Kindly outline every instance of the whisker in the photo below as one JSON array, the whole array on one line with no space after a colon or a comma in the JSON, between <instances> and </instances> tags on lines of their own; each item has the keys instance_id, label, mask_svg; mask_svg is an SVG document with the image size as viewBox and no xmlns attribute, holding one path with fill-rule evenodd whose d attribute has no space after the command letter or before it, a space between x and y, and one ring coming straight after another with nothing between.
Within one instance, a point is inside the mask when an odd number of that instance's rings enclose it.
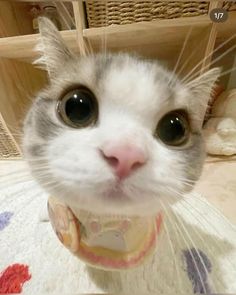
<instances>
[{"instance_id":1,"label":"whisker","mask_svg":"<svg viewBox=\"0 0 236 295\"><path fill-rule=\"evenodd\" d=\"M18 133L12 132L9 130L11 134L11 135L19 137L22 137L24 135L22 133ZM5 132L0 132L0 135L5 135Z\"/></svg>"},{"instance_id":2,"label":"whisker","mask_svg":"<svg viewBox=\"0 0 236 295\"><path fill-rule=\"evenodd\" d=\"M73 18L68 11L63 2L57 3L54 1L53 4L57 7L57 10L61 18L61 17L66 25L68 30L71 30L71 27L70 24L68 23L67 19L69 19L70 23L75 27L75 23ZM58 6L60 6L61 7L61 9L58 9ZM62 13L61 9L63 10L64 13ZM65 13L66 17L64 16L64 13ZM66 19L66 18L68 18Z\"/></svg>"},{"instance_id":3,"label":"whisker","mask_svg":"<svg viewBox=\"0 0 236 295\"><path fill-rule=\"evenodd\" d=\"M36 158L30 157L26 157L23 159L29 162L45 161L48 161L48 157L44 156L41 156Z\"/></svg>"},{"instance_id":4,"label":"whisker","mask_svg":"<svg viewBox=\"0 0 236 295\"><path fill-rule=\"evenodd\" d=\"M88 37L86 40L87 47L86 45L87 50L86 48L86 50L88 55L94 55L94 51L90 40Z\"/></svg>"},{"instance_id":5,"label":"whisker","mask_svg":"<svg viewBox=\"0 0 236 295\"><path fill-rule=\"evenodd\" d=\"M192 206L192 204L188 202L188 197L185 197L182 199L184 203L181 203L182 206L186 211L189 214L190 209L192 209L195 214L197 213L200 218L199 220L197 217L197 216L193 214L188 216L194 217L194 218L198 223L202 225L206 231L207 232L209 232L209 226L213 229L215 233L219 235L223 240L224 238L221 234L216 227L207 220L204 215L202 215L200 211L196 208ZM195 231L203 243L204 244L205 244L207 248L208 246L204 240L196 230ZM224 253L218 246L216 243L215 248L217 249L222 253ZM227 260L230 266L234 266L233 265L227 258ZM203 220L206 224L206 226L203 226L203 222ZM222 214L218 216L217 217L221 218ZM214 255L214 254L211 250L212 254L213 257ZM186 205L190 207L190 208L187 208ZM235 228L232 229L235 231ZM211 207L210 207L211 209L213 208ZM177 191L176 194L178 193ZM209 207L209 204L208 205Z\"/></svg>"},{"instance_id":6,"label":"whisker","mask_svg":"<svg viewBox=\"0 0 236 295\"><path fill-rule=\"evenodd\" d=\"M31 182L36 182L32 179L21 179L23 180L19 180L4 182L4 184L1 184L0 188L3 189L5 189L12 186L12 185L21 184L19 183L23 184Z\"/></svg>"},{"instance_id":7,"label":"whisker","mask_svg":"<svg viewBox=\"0 0 236 295\"><path fill-rule=\"evenodd\" d=\"M54 180L46 182L42 181L42 178L41 181L42 185L47 186L47 190L48 189L52 190L50 189L60 188L61 186L62 185L58 182L57 182ZM44 177L47 179L49 178Z\"/></svg>"},{"instance_id":8,"label":"whisker","mask_svg":"<svg viewBox=\"0 0 236 295\"><path fill-rule=\"evenodd\" d=\"M16 175L23 172L23 174L27 174L29 175L31 174L27 171L25 171L25 168L20 168L22 169L12 171L5 173L6 172L1 172L0 177L2 178L11 176L16 174Z\"/></svg>"},{"instance_id":9,"label":"whisker","mask_svg":"<svg viewBox=\"0 0 236 295\"><path fill-rule=\"evenodd\" d=\"M227 51L219 57L213 61L211 65L212 65L220 59L225 55L229 53L230 50L231 52L231 50L236 48L236 45L232 47L228 50L228 53ZM236 71L236 67L234 67L226 71L221 73L219 76L219 78L225 75L234 71L235 69ZM194 75L197 75L201 72L199 72L197 73L192 76L190 76L190 77L187 81L183 81L183 82L187 82L191 80L196 76Z\"/></svg>"},{"instance_id":10,"label":"whisker","mask_svg":"<svg viewBox=\"0 0 236 295\"><path fill-rule=\"evenodd\" d=\"M190 28L187 33L185 37L185 39L179 55L173 71L169 81L168 84L170 84L170 88L172 86L176 79L175 74L182 56L185 48L190 37L191 33L193 29L193 27L190 27ZM187 61L186 60L182 67L184 67Z\"/></svg>"},{"instance_id":11,"label":"whisker","mask_svg":"<svg viewBox=\"0 0 236 295\"><path fill-rule=\"evenodd\" d=\"M224 220L227 224L229 226L234 230L236 231L236 226L230 222L229 221L219 210L217 210L213 205L211 209L214 211L214 212L216 215L217 216ZM207 205L208 207L209 205L209 204L205 199L197 197L194 197L194 198L203 203Z\"/></svg>"},{"instance_id":12,"label":"whisker","mask_svg":"<svg viewBox=\"0 0 236 295\"><path fill-rule=\"evenodd\" d=\"M231 229L235 230L236 228L236 227L231 224L224 216L224 215L220 213L216 210L214 206L209 206L209 205L206 200L204 203L205 204L207 204L215 214L215 216L219 217L220 219L224 218L227 223L231 228ZM183 194L173 189L169 188L168 189L169 191L183 198ZM184 200L189 206L193 208L193 210L197 210L196 208L192 207L191 203L188 202L188 200L190 197L191 196L186 196L185 195ZM221 235L217 229L211 223L212 228L217 231L215 232L220 235L221 237ZM193 201L194 200L202 201L201 200L200 198L192 197ZM207 222L208 222L206 219L204 215L200 216Z\"/></svg>"},{"instance_id":13,"label":"whisker","mask_svg":"<svg viewBox=\"0 0 236 295\"><path fill-rule=\"evenodd\" d=\"M27 204L32 197L33 195L34 199L36 195L36 197L42 196L43 192L36 187L36 190L32 195L32 188L33 190L35 187L34 185L27 188L24 188L24 191L23 189L17 192L12 192L8 193L6 197L2 200L1 199L1 204L2 208L6 206L6 203L8 207L9 206L10 211L12 208L12 204L14 204L14 205L18 202L20 202L20 209L25 207L25 204ZM22 199L19 197L22 197L23 195L25 199L26 198L25 202L24 201L22 205ZM30 193L25 194L25 190L28 189L28 193L29 191ZM10 199L12 195L13 197L9 202L9 197Z\"/></svg>"},{"instance_id":14,"label":"whisker","mask_svg":"<svg viewBox=\"0 0 236 295\"><path fill-rule=\"evenodd\" d=\"M9 199L9 194L14 194L14 197L16 197L22 193L25 192L26 189L29 189L30 190L35 187L35 183L33 183L33 184L26 187L24 187L20 189L16 186L11 187L11 189L9 193L9 188L8 188L6 193L5 190L7 189L4 189L1 191L2 195L4 194L8 194L7 195L5 198L1 199L1 204L3 204L2 202L6 200L8 197ZM38 189L37 186L36 188Z\"/></svg>"},{"instance_id":15,"label":"whisker","mask_svg":"<svg viewBox=\"0 0 236 295\"><path fill-rule=\"evenodd\" d=\"M190 242L193 246L196 251L197 254L203 266L206 273L208 273L208 271L206 267L205 263L202 258L202 257L199 252L198 247L197 249L196 245L193 240L186 227L178 216L175 212L173 212L176 216L176 217L181 225L181 226L188 238ZM216 290L215 283L214 284L211 278L209 278L211 282L211 285L214 286L215 291L213 292L216 292L217 288ZM195 233L198 233L196 232L198 231L194 230ZM201 240L204 241L204 239ZM206 242L205 245L207 245ZM198 236L200 236L199 234ZM209 250L209 247L208 248Z\"/></svg>"},{"instance_id":16,"label":"whisker","mask_svg":"<svg viewBox=\"0 0 236 295\"><path fill-rule=\"evenodd\" d=\"M183 292L183 287L182 283L180 279L180 267L177 262L175 253L173 245L173 242L171 238L170 239L170 234L165 222L163 222L164 230L167 236L167 238L169 242L170 247L174 261L177 277L178 282L179 290L182 290ZM163 209L163 204L161 204L161 205Z\"/></svg>"},{"instance_id":17,"label":"whisker","mask_svg":"<svg viewBox=\"0 0 236 295\"><path fill-rule=\"evenodd\" d=\"M200 271L195 259L189 246L184 236L184 235L177 224L175 220L172 219L172 222L179 233L179 234L182 238L182 239L190 254L192 259L201 282L202 287L204 291L204 293L206 293L206 289L204 283L203 284L203 279ZM168 215L169 220L171 220L170 216L166 207L163 202L161 202L166 215L167 217ZM172 212L174 213L173 210Z\"/></svg>"},{"instance_id":18,"label":"whisker","mask_svg":"<svg viewBox=\"0 0 236 295\"><path fill-rule=\"evenodd\" d=\"M215 230L215 227L210 224L208 220L201 214L201 212L194 207L193 208L192 204L187 201L187 197L183 197L183 201L181 204L181 206L185 209L186 213L192 218L193 216L195 220L200 224L202 224L203 219L207 224L208 226L210 225ZM208 248L211 253L212 257L214 257L215 253L211 250L205 240L196 229L192 228L194 232L205 246ZM223 250L219 247L217 243L214 245L216 250L217 249L218 249L220 253L224 254ZM194 213L198 212L197 213L200 218L200 219L195 215L190 213L189 207L192 209ZM230 260L226 257L226 259L228 263L232 268L233 269L234 267ZM207 230L205 231L209 231L209 227L205 229ZM218 231L215 231L217 233L218 235ZM188 207L186 206L190 206ZM221 217L220 215L219 217ZM223 240L223 237L222 238Z\"/></svg>"},{"instance_id":19,"label":"whisker","mask_svg":"<svg viewBox=\"0 0 236 295\"><path fill-rule=\"evenodd\" d=\"M108 20L107 22L108 14L108 10L107 1L105 1L105 7L106 11L105 16L106 14L106 22L104 30L104 35L105 33L104 40L104 47L105 51L104 52L106 57L107 55L107 32Z\"/></svg>"},{"instance_id":20,"label":"whisker","mask_svg":"<svg viewBox=\"0 0 236 295\"><path fill-rule=\"evenodd\" d=\"M207 67L208 69L208 65L207 65L195 73L194 72L195 69L215 52L215 50L212 52L207 56L192 69L186 76L181 79L182 82L187 82L191 80L196 76L202 71L204 71ZM236 48L236 44L227 50L222 54L211 62L210 66L214 65L215 63L221 59L226 55L232 51L232 50ZM218 48L217 46L217 50L218 50L226 44L228 42L223 42ZM235 33L231 38L228 39L228 41L235 37L236 35Z\"/></svg>"},{"instance_id":21,"label":"whisker","mask_svg":"<svg viewBox=\"0 0 236 295\"><path fill-rule=\"evenodd\" d=\"M236 35L236 34L232 36L225 41L213 50L210 54L206 56L193 68L192 69L187 75L192 74L201 64L205 62L205 60L209 58L209 57L215 53L225 45L231 41ZM191 58L196 51L201 45L200 45L196 47L196 48L189 56L182 66L180 70L178 71L177 76L179 76L182 71L183 71L184 67ZM197 72L199 73L203 70L201 69ZM181 80L185 78L184 76Z\"/></svg>"},{"instance_id":22,"label":"whisker","mask_svg":"<svg viewBox=\"0 0 236 295\"><path fill-rule=\"evenodd\" d=\"M222 77L236 70L236 67L234 67L230 69L221 73L219 77Z\"/></svg>"}]
</instances>

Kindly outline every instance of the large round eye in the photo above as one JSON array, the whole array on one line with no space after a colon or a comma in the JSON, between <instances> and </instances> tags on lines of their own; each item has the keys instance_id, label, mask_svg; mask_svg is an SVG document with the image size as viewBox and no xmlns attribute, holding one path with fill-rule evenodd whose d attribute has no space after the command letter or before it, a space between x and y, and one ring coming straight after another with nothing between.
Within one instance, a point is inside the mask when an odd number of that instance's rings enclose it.
<instances>
[{"instance_id":1,"label":"large round eye","mask_svg":"<svg viewBox=\"0 0 236 295\"><path fill-rule=\"evenodd\" d=\"M187 118L187 115L182 111L174 111L165 115L159 122L157 126L156 132L156 136L158 136L161 141L167 145L174 146L179 146L184 144L187 140L189 138L190 130Z\"/></svg>"},{"instance_id":2,"label":"large round eye","mask_svg":"<svg viewBox=\"0 0 236 295\"><path fill-rule=\"evenodd\" d=\"M90 90L86 88L79 88L70 91L59 100L57 107L57 111L61 118L64 122L72 127L76 128L80 128L88 126L93 124L97 121L98 113L98 106L96 98Z\"/></svg>"}]
</instances>

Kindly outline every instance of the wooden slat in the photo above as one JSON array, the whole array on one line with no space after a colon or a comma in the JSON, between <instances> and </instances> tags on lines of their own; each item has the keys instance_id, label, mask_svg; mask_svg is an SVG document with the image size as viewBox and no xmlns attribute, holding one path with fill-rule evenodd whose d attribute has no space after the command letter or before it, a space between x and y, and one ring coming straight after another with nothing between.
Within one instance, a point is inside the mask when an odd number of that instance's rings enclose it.
<instances>
[{"instance_id":1,"label":"wooden slat","mask_svg":"<svg viewBox=\"0 0 236 295\"><path fill-rule=\"evenodd\" d=\"M209 6L209 15L211 11L211 10L217 8L221 8L223 5L223 1L222 0L220 1L212 0L214 1L211 0Z\"/></svg>"},{"instance_id":2,"label":"wooden slat","mask_svg":"<svg viewBox=\"0 0 236 295\"><path fill-rule=\"evenodd\" d=\"M34 35L29 35L13 37L5 38L0 38L0 57L10 58L14 59L18 59L32 62L37 56L38 58L38 54L34 49L37 43L38 37L39 39L39 34L32 34ZM76 40L76 31L74 30L71 30L67 31L62 31L61 34L63 38L67 44L70 48L76 51L78 51L78 46Z\"/></svg>"},{"instance_id":3,"label":"wooden slat","mask_svg":"<svg viewBox=\"0 0 236 295\"><path fill-rule=\"evenodd\" d=\"M77 0L79 1L73 1L73 6L75 21L76 25L77 37L77 41L81 55L85 55L86 53L86 46L85 41L83 35L83 31L86 27L85 26L85 18L83 6L83 1L81 0Z\"/></svg>"}]
</instances>

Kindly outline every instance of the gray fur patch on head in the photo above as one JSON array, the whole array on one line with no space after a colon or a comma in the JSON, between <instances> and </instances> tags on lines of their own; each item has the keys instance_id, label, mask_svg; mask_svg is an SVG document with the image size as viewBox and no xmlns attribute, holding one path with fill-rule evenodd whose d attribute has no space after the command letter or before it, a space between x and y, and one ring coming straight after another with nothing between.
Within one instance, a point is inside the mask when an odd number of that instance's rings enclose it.
<instances>
[{"instance_id":1,"label":"gray fur patch on head","mask_svg":"<svg viewBox=\"0 0 236 295\"><path fill-rule=\"evenodd\" d=\"M205 158L205 147L203 143L203 139L201 134L195 133L196 134L192 134L192 144L188 147L182 151L182 155L185 159L186 167L185 166L185 171L186 179L194 182L198 180L201 174L203 165ZM188 191L192 190L192 185L194 185L190 183L185 185L187 186L186 190Z\"/></svg>"},{"instance_id":2,"label":"gray fur patch on head","mask_svg":"<svg viewBox=\"0 0 236 295\"><path fill-rule=\"evenodd\" d=\"M48 114L41 113L41 115L38 111L35 117L35 130L38 136L39 136L45 140L50 138L51 137L56 135L60 128L59 126L52 122L52 121Z\"/></svg>"},{"instance_id":3,"label":"gray fur patch on head","mask_svg":"<svg viewBox=\"0 0 236 295\"><path fill-rule=\"evenodd\" d=\"M42 156L43 152L42 146L35 144L31 145L29 145L27 149L28 149L28 153L29 153L31 157L38 157Z\"/></svg>"},{"instance_id":4,"label":"gray fur patch on head","mask_svg":"<svg viewBox=\"0 0 236 295\"><path fill-rule=\"evenodd\" d=\"M36 100L34 107L34 116L33 116L35 124L35 130L38 136L44 140L48 140L49 138L54 136L60 131L61 127L53 121L53 119L51 115L50 114L50 108L55 108L55 103L56 102L51 99L43 98L41 97Z\"/></svg>"},{"instance_id":5,"label":"gray fur patch on head","mask_svg":"<svg viewBox=\"0 0 236 295\"><path fill-rule=\"evenodd\" d=\"M186 265L186 270L189 278L192 283L193 287L193 291L196 295L196 293L205 294L203 293L211 294L211 291L208 280L208 275L211 271L212 269L212 265L208 257L200 250L193 248L188 250L184 250L183 253Z\"/></svg>"},{"instance_id":6,"label":"gray fur patch on head","mask_svg":"<svg viewBox=\"0 0 236 295\"><path fill-rule=\"evenodd\" d=\"M32 158L39 158L45 155L45 149L48 144L49 140L56 136L62 129L61 127L55 119L55 116L52 116L52 110L54 113L54 109L56 109L56 101L52 99L43 97L44 96L38 96L35 100L30 109L24 122L24 130L23 147L24 153L28 159L32 160Z\"/></svg>"}]
</instances>

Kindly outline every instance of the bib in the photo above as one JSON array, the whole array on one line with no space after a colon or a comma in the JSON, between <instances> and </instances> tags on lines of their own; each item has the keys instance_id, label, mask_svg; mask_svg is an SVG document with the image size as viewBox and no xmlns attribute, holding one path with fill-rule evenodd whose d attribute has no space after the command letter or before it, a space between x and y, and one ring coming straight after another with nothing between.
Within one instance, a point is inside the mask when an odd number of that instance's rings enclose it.
<instances>
[{"instance_id":1,"label":"bib","mask_svg":"<svg viewBox=\"0 0 236 295\"><path fill-rule=\"evenodd\" d=\"M50 221L57 236L64 246L86 263L94 267L106 270L118 270L131 268L142 264L146 258L152 254L156 245L158 235L162 227L162 214L160 213L153 217L139 217L109 216L110 215L101 216L82 210L75 212L66 205L54 198L50 197L48 201L48 209Z\"/></svg>"}]
</instances>

